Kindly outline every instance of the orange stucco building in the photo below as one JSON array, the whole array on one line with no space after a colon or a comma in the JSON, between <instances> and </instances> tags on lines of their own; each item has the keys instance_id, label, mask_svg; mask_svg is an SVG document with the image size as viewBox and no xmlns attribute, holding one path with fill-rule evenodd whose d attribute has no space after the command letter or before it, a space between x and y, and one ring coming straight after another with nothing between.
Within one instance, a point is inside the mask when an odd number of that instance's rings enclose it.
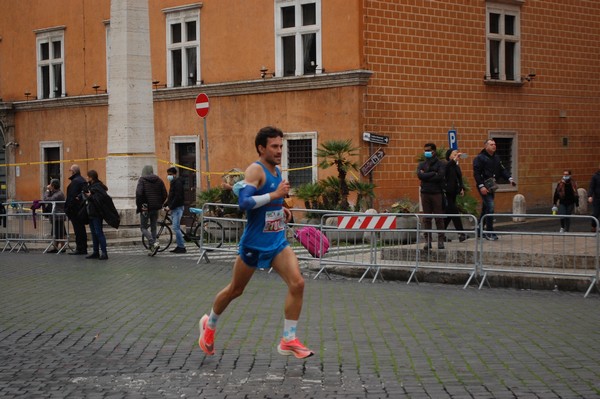
<instances>
[{"instance_id":1,"label":"orange stucco building","mask_svg":"<svg viewBox=\"0 0 600 399\"><path fill-rule=\"evenodd\" d=\"M148 1L149 17L155 147L159 174L163 175L171 162L197 171L185 171L191 191L207 187L207 171L213 183L228 169L243 168L257 157L252 142L257 130L266 125L277 125L287 134L283 169L317 164L313 154L320 143L333 139L350 139L361 150L357 162L362 165L379 146L363 141L363 131L390 138L384 149L386 155L369 176L354 176L377 184L376 208L383 209L402 196L417 197L416 159L427 141L448 148L448 130L455 130L459 148L472 156L460 165L473 187L471 161L488 137L495 138L503 158L518 183L516 189L504 185L497 196L496 210L509 211L515 193L525 194L529 207L546 206L551 202L552 185L567 167L584 189L599 163L600 132L600 77L595 73L600 55L600 2L573 0L426 1L314 0L205 0L199 3L176 0ZM0 0L0 127L5 147L0 152L2 199L37 200L50 177L60 177L64 185L69 164L76 161L83 170L97 169L103 179L106 167L108 115L111 1L105 0L68 1ZM210 171L206 167L203 120L195 114L195 97L202 92L210 97L210 110L206 120ZM289 176L292 184L321 178L335 172L315 168Z\"/></svg>"}]
</instances>

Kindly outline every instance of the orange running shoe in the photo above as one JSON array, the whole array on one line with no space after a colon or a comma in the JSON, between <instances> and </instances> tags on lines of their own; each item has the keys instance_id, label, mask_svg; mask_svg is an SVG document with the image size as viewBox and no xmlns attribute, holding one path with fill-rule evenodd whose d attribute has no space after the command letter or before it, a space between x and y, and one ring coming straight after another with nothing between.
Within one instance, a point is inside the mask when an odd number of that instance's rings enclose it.
<instances>
[{"instance_id":1,"label":"orange running shoe","mask_svg":"<svg viewBox=\"0 0 600 399\"><path fill-rule=\"evenodd\" d=\"M277 348L278 352L282 355L294 355L296 358L301 359L307 358L315 354L314 352L304 346L297 338L290 341L286 341L282 338Z\"/></svg>"},{"instance_id":2,"label":"orange running shoe","mask_svg":"<svg viewBox=\"0 0 600 399\"><path fill-rule=\"evenodd\" d=\"M208 315L204 314L199 322L200 337L198 342L201 349L208 355L214 355L214 338L215 330L207 327Z\"/></svg>"}]
</instances>

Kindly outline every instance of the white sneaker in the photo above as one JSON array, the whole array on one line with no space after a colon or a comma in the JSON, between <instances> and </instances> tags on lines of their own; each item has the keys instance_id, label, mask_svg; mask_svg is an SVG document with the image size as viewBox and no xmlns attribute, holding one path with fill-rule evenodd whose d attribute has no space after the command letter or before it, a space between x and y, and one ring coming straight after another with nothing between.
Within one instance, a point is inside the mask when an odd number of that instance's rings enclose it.
<instances>
[{"instance_id":1,"label":"white sneaker","mask_svg":"<svg viewBox=\"0 0 600 399\"><path fill-rule=\"evenodd\" d=\"M158 242L154 242L149 248L148 251L149 251L148 255L152 257L153 256L157 253L160 247L159 243Z\"/></svg>"},{"instance_id":2,"label":"white sneaker","mask_svg":"<svg viewBox=\"0 0 600 399\"><path fill-rule=\"evenodd\" d=\"M566 232L565 231L564 228L560 228L559 232L562 233Z\"/></svg>"}]
</instances>

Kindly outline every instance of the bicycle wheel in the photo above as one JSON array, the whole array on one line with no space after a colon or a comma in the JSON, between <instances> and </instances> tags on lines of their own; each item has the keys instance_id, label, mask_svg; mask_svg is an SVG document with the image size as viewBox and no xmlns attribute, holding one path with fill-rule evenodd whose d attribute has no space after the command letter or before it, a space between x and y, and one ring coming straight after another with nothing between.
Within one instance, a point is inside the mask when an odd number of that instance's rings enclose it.
<instances>
[{"instance_id":1,"label":"bicycle wheel","mask_svg":"<svg viewBox=\"0 0 600 399\"><path fill-rule=\"evenodd\" d=\"M209 250L212 248L218 248L222 246L224 239L224 231L223 227L219 222L211 220L206 220L203 226L201 224L197 225L194 231L194 242L199 248L201 239L203 247ZM202 232L201 227L205 228Z\"/></svg>"},{"instance_id":2,"label":"bicycle wheel","mask_svg":"<svg viewBox=\"0 0 600 399\"><path fill-rule=\"evenodd\" d=\"M158 226L157 235L157 240L160 246L158 252L162 252L166 250L171 245L173 238L173 234L171 228L167 225L162 225ZM145 248L149 250L149 244L145 236L142 235L142 242Z\"/></svg>"}]
</instances>

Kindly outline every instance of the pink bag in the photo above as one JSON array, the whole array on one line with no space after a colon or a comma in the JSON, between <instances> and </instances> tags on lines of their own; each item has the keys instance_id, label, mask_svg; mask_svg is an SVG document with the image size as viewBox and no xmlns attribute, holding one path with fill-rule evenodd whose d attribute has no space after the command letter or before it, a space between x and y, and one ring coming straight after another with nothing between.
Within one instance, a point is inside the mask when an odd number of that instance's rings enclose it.
<instances>
[{"instance_id":1,"label":"pink bag","mask_svg":"<svg viewBox=\"0 0 600 399\"><path fill-rule=\"evenodd\" d=\"M329 248L329 241L326 236L314 227L310 226L306 226L296 230L294 235L297 240L305 247L312 256L317 258L321 257L326 254Z\"/></svg>"}]
</instances>

